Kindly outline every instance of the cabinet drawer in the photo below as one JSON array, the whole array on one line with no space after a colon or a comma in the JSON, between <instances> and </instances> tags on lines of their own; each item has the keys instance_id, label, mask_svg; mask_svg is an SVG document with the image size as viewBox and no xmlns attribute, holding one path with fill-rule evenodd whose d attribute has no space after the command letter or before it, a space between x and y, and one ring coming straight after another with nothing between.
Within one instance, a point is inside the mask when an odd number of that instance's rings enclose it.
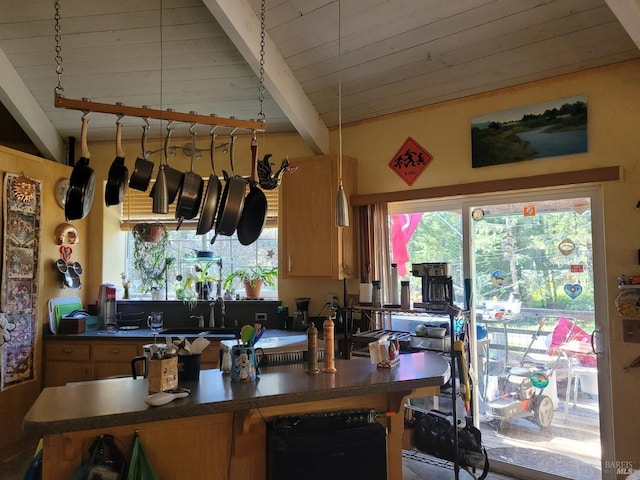
<instances>
[{"instance_id":1,"label":"cabinet drawer","mask_svg":"<svg viewBox=\"0 0 640 480\"><path fill-rule=\"evenodd\" d=\"M90 359L90 344L70 343L66 343L50 342L45 344L45 357L47 361L84 361L88 362Z\"/></svg>"},{"instance_id":2,"label":"cabinet drawer","mask_svg":"<svg viewBox=\"0 0 640 480\"><path fill-rule=\"evenodd\" d=\"M95 343L93 346L93 352L92 357L93 361L105 362L130 362L137 354L138 349L137 345L133 343L127 344Z\"/></svg>"}]
</instances>

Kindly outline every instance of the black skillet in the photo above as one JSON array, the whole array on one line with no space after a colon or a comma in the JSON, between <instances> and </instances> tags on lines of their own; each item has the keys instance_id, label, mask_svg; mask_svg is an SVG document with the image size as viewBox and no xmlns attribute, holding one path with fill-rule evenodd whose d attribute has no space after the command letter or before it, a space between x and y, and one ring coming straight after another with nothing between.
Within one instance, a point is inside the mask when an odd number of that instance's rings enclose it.
<instances>
[{"instance_id":1,"label":"black skillet","mask_svg":"<svg viewBox=\"0 0 640 480\"><path fill-rule=\"evenodd\" d=\"M172 121L167 127L167 133L164 144L164 153L165 159L164 168L164 175L166 180L168 199L168 204L172 204L177 197L178 191L182 182L183 173L168 165L170 138L173 132L171 125L174 123ZM155 183L150 192L149 196L153 198L155 194Z\"/></svg>"},{"instance_id":2,"label":"black skillet","mask_svg":"<svg viewBox=\"0 0 640 480\"><path fill-rule=\"evenodd\" d=\"M81 157L76 163L72 171L69 182L69 187L67 191L65 205L65 217L67 221L76 220L84 218L89 212L93 201L95 189L95 175L93 170L89 165L90 155L87 144L87 136L88 120L85 113L82 118L81 139Z\"/></svg>"},{"instance_id":3,"label":"black skillet","mask_svg":"<svg viewBox=\"0 0 640 480\"><path fill-rule=\"evenodd\" d=\"M107 183L105 187L105 202L106 206L111 206L120 204L124 199L125 194L129 177L127 168L125 164L125 158L121 143L122 129L122 124L119 117L116 123L116 157L109 170Z\"/></svg>"},{"instance_id":4,"label":"black skillet","mask_svg":"<svg viewBox=\"0 0 640 480\"><path fill-rule=\"evenodd\" d=\"M210 231L213 227L222 189L221 183L215 170L214 155L216 134L214 133L215 127L211 131L210 158L211 162L212 172L209 177L206 192L203 198L201 211L196 231L197 234L204 234Z\"/></svg>"},{"instance_id":5,"label":"black skillet","mask_svg":"<svg viewBox=\"0 0 640 480\"><path fill-rule=\"evenodd\" d=\"M191 125L190 132L192 134L191 157L191 162L190 171L184 173L179 190L178 202L176 208L175 218L178 219L177 230L179 229L184 219L193 219L197 214L199 210L203 192L204 181L200 175L194 173L196 153L197 152L196 143L196 136L195 125Z\"/></svg>"},{"instance_id":6,"label":"black skillet","mask_svg":"<svg viewBox=\"0 0 640 480\"><path fill-rule=\"evenodd\" d=\"M233 175L229 176L223 169L224 176L226 181L224 189L222 193L215 223L215 234L211 240L212 245L219 234L231 237L236 230L241 213L243 209L244 203L246 183L242 177L235 175L234 164L234 155L235 135L231 133L229 149L231 170Z\"/></svg>"},{"instance_id":7,"label":"black skillet","mask_svg":"<svg viewBox=\"0 0 640 480\"><path fill-rule=\"evenodd\" d=\"M257 161L257 143L255 134L251 142L251 174L249 182L250 190L244 201L244 205L237 228L237 237L241 244L246 246L255 242L260 235L266 222L267 214L267 202L265 194L258 186Z\"/></svg>"},{"instance_id":8,"label":"black skillet","mask_svg":"<svg viewBox=\"0 0 640 480\"><path fill-rule=\"evenodd\" d=\"M142 126L143 132L141 141L142 147L142 157L138 157L135 163L134 170L131 175L129 181L129 187L141 191L146 191L149 186L153 171L154 163L148 160L148 155L146 151L146 140L149 127L148 121L145 119L146 124Z\"/></svg>"}]
</instances>

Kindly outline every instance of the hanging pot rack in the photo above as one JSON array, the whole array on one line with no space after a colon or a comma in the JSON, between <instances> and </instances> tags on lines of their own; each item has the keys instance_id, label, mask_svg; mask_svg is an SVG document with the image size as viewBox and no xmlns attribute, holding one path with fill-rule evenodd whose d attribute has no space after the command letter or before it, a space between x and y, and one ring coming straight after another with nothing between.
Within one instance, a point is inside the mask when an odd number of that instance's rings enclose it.
<instances>
[{"instance_id":1,"label":"hanging pot rack","mask_svg":"<svg viewBox=\"0 0 640 480\"><path fill-rule=\"evenodd\" d=\"M192 113L184 113L171 110L160 110L143 107L135 107L118 104L111 104L94 102L86 98L80 100L66 98L56 91L54 103L56 108L62 108L86 112L111 114L132 117L137 117L143 119L155 119L193 124L198 124L236 129L246 130L250 132L262 132L266 131L266 122L263 120L241 120L234 118L226 118L213 115L203 115Z\"/></svg>"}]
</instances>

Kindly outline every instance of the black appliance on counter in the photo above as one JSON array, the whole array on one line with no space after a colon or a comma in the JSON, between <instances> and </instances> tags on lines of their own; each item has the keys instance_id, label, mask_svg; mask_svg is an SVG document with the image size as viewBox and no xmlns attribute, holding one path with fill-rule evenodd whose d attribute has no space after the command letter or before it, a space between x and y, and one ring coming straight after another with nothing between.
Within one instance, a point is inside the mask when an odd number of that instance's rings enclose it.
<instances>
[{"instance_id":1,"label":"black appliance on counter","mask_svg":"<svg viewBox=\"0 0 640 480\"><path fill-rule=\"evenodd\" d=\"M363 478L370 480L387 480L386 428L375 420L375 414L370 411L347 411L280 417L267 425L267 480L351 480Z\"/></svg>"}]
</instances>

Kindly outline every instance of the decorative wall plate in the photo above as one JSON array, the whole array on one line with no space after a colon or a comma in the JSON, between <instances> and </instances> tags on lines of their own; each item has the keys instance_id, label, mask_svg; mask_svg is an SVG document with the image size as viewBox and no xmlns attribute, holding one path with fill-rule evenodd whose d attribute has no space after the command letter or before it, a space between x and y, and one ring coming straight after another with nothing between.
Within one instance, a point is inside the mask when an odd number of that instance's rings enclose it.
<instances>
[{"instance_id":1,"label":"decorative wall plate","mask_svg":"<svg viewBox=\"0 0 640 480\"><path fill-rule=\"evenodd\" d=\"M55 186L54 193L56 201L60 207L60 208L64 209L65 208L67 192L69 188L70 183L68 178L63 178L57 181Z\"/></svg>"}]
</instances>

